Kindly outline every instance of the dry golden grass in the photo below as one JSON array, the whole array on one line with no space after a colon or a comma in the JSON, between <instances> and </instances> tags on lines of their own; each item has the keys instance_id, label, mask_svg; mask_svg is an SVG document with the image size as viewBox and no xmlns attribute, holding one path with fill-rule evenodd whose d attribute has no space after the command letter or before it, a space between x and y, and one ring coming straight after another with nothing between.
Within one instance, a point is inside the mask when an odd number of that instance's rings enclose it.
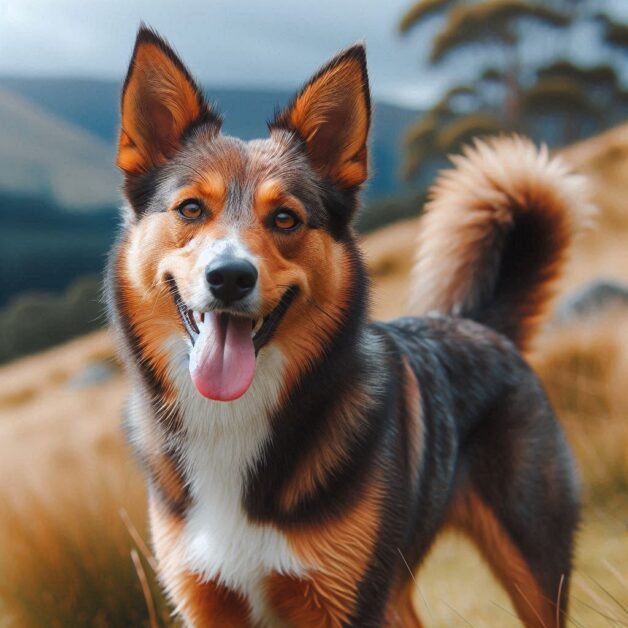
<instances>
[{"instance_id":1,"label":"dry golden grass","mask_svg":"<svg viewBox=\"0 0 628 628\"><path fill-rule=\"evenodd\" d=\"M129 519L139 522L142 530L144 519L144 497L141 483L136 477L129 487L114 487L93 479L75 478L70 490L60 490L63 485L54 477L48 479L55 488L55 495L35 495L28 493L2 502L2 532L3 536L0 585L0 593L5 623L16 626L52 626L63 628L70 626L149 626L147 604L142 604L143 594L137 570L131 558L131 552L136 550L134 541L120 513L123 503L134 512ZM157 586L152 582L151 604L167 617L167 612ZM153 575L145 559L140 569Z\"/></svg>"},{"instance_id":2,"label":"dry golden grass","mask_svg":"<svg viewBox=\"0 0 628 628\"><path fill-rule=\"evenodd\" d=\"M583 480L589 502L600 504L618 494L628 494L628 313L624 311L608 312L594 319L547 332L541 339L536 353L531 357L533 365L543 380L553 404L565 427L579 463L584 472Z\"/></svg>"},{"instance_id":3,"label":"dry golden grass","mask_svg":"<svg viewBox=\"0 0 628 628\"><path fill-rule=\"evenodd\" d=\"M0 442L4 443L0 464L0 625L27 627L44 626L148 626L148 612L137 569L130 554L138 546L128 528L146 533L144 486L137 467L130 457L119 428L121 406L127 386L119 374L108 382L79 390L67 385L88 365L112 358L112 345L106 333L98 333L37 356L27 358L0 370ZM161 616L169 617L145 558L142 567L151 582L153 603ZM125 521L121 516L121 509L128 513Z\"/></svg>"},{"instance_id":4,"label":"dry golden grass","mask_svg":"<svg viewBox=\"0 0 628 628\"><path fill-rule=\"evenodd\" d=\"M77 389L67 385L90 364L114 359L109 337L104 331L0 369L0 626L164 626L172 624L155 584L148 558L135 536L147 537L143 481L123 442L120 427L121 408L128 386L119 372L107 381ZM570 609L574 626L628 626L628 420L628 317L624 312L612 312L568 326L545 329L529 359L544 381L581 466L585 496L585 517L579 538ZM598 231L591 231L580 240L562 286L564 292L599 274L628 280L628 212L623 201L628 195L628 125L610 135L570 149L568 156L595 180L597 200L603 210ZM452 535L440 539L418 577L416 601L427 626L518 626L506 597L472 548ZM410 267L413 262L416 220L385 228L364 240L366 255L374 282L373 315L387 319L404 312ZM126 508L132 531L119 515ZM150 591L142 586L145 573Z\"/></svg>"}]
</instances>

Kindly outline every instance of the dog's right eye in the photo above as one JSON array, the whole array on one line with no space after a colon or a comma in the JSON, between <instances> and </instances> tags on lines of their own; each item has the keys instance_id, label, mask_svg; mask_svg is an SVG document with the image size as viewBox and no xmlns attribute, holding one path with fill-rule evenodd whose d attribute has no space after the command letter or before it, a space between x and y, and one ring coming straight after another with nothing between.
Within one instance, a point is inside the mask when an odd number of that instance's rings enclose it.
<instances>
[{"instance_id":1,"label":"dog's right eye","mask_svg":"<svg viewBox=\"0 0 628 628\"><path fill-rule=\"evenodd\" d=\"M192 199L188 199L179 205L176 210L179 214L183 218L188 221L195 221L199 219L204 215L203 206L197 201Z\"/></svg>"}]
</instances>

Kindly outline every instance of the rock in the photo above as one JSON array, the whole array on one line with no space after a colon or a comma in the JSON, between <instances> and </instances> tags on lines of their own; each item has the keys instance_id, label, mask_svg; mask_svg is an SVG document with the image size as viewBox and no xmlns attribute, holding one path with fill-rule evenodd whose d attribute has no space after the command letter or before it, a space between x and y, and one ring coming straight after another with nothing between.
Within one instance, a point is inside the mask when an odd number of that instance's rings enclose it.
<instances>
[{"instance_id":1,"label":"rock","mask_svg":"<svg viewBox=\"0 0 628 628\"><path fill-rule=\"evenodd\" d=\"M615 280L605 279L599 279L591 282L563 298L557 306L554 317L554 322L560 324L569 323L584 318L588 318L615 307L628 308L628 285Z\"/></svg>"},{"instance_id":2,"label":"rock","mask_svg":"<svg viewBox=\"0 0 628 628\"><path fill-rule=\"evenodd\" d=\"M73 376L67 383L67 387L71 389L80 389L99 384L112 379L117 373L116 365L111 361L100 361L90 363Z\"/></svg>"}]
</instances>

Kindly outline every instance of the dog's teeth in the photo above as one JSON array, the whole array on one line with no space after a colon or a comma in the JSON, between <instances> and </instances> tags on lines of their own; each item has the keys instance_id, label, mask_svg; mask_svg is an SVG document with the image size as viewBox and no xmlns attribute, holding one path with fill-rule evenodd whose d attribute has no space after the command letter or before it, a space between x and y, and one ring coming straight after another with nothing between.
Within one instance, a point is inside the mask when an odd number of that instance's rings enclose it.
<instances>
[{"instance_id":1,"label":"dog's teeth","mask_svg":"<svg viewBox=\"0 0 628 628\"><path fill-rule=\"evenodd\" d=\"M193 312L194 318L194 319L197 325L201 324L203 320L203 314L199 312L195 311Z\"/></svg>"},{"instance_id":2,"label":"dog's teeth","mask_svg":"<svg viewBox=\"0 0 628 628\"><path fill-rule=\"evenodd\" d=\"M252 334L254 335L261 327L263 320L264 319L260 318L256 320L255 320L253 325L252 328Z\"/></svg>"}]
</instances>

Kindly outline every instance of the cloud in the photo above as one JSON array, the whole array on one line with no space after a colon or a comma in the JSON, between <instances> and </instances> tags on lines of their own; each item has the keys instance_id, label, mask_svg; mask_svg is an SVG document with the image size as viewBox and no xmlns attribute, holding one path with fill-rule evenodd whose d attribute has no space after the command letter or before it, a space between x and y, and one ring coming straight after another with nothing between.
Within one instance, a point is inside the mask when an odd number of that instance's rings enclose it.
<instances>
[{"instance_id":1,"label":"cloud","mask_svg":"<svg viewBox=\"0 0 628 628\"><path fill-rule=\"evenodd\" d=\"M396 32L397 21L409 0L366 1L362 0L264 0L188 0L182 3L171 0L110 0L106 2L85 2L81 0L0 0L0 74L71 75L121 78L124 74L138 24L142 20L154 27L170 40L199 78L208 84L297 86L339 49L357 40L367 43L372 84L375 95L393 100L405 98L423 105L434 96L435 88L431 81L425 81L426 70L420 65L422 42L414 38L400 38Z\"/></svg>"}]
</instances>

